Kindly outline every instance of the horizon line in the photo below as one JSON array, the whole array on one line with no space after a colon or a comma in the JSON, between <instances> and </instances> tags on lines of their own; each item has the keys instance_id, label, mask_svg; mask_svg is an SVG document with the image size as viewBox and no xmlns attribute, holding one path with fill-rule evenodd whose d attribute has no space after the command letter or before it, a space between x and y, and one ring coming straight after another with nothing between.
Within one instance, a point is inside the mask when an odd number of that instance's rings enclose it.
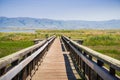
<instances>
[{"instance_id":1,"label":"horizon line","mask_svg":"<svg viewBox=\"0 0 120 80\"><path fill-rule=\"evenodd\" d=\"M107 21L116 20L120 20L120 19L110 19L98 20L84 20L82 19L83 20L78 19L74 20L76 19L55 19L47 18L43 18L37 17L39 18L35 17L28 17L26 16L22 17L24 16L14 17L10 17L4 16L0 16L0 17L9 18L27 18L40 19L45 19L52 20L65 21Z\"/></svg>"}]
</instances>

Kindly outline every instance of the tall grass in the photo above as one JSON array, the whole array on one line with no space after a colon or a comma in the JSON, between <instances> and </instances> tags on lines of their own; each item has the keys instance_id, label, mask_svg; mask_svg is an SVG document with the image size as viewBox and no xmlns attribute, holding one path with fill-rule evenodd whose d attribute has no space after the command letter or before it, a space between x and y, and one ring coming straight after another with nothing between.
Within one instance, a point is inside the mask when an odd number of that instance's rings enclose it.
<instances>
[{"instance_id":1,"label":"tall grass","mask_svg":"<svg viewBox=\"0 0 120 80\"><path fill-rule=\"evenodd\" d=\"M15 52L30 46L34 44L33 43L32 41L0 41L0 58L11 54Z\"/></svg>"},{"instance_id":2,"label":"tall grass","mask_svg":"<svg viewBox=\"0 0 120 80\"><path fill-rule=\"evenodd\" d=\"M37 38L40 39L45 39L47 37L54 35L54 34L58 36L64 35L70 37L72 38L70 39L82 39L84 40L84 44L83 45L87 46L97 51L112 57L120 60L120 56L119 58L120 52L120 30L38 30L34 33L0 33L0 55L6 54L6 55L19 50L23 48L27 47L34 44L33 43L32 41ZM7 51L6 52L6 47L9 50ZM19 46L19 47L17 46L18 44ZM5 45L7 46L4 46ZM10 49L11 48L13 49Z\"/></svg>"},{"instance_id":3,"label":"tall grass","mask_svg":"<svg viewBox=\"0 0 120 80\"><path fill-rule=\"evenodd\" d=\"M119 57L120 53L120 34L118 37L118 35L114 35L104 34L103 35L91 36L86 38L84 42L84 45L89 47L97 51L102 53L103 54L107 55L120 60L120 55Z\"/></svg>"}]
</instances>

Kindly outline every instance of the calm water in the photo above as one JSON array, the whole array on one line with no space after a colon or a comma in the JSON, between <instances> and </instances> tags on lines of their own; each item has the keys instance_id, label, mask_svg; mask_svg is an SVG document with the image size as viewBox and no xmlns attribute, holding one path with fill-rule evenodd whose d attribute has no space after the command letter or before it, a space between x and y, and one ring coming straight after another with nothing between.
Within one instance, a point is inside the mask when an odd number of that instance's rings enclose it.
<instances>
[{"instance_id":1,"label":"calm water","mask_svg":"<svg viewBox=\"0 0 120 80\"><path fill-rule=\"evenodd\" d=\"M17 30L5 29L0 29L0 32L17 32L15 33L19 32L17 33L22 32L23 34L23 32L27 33L26 32L30 33L34 33L36 31L34 30Z\"/></svg>"}]
</instances>

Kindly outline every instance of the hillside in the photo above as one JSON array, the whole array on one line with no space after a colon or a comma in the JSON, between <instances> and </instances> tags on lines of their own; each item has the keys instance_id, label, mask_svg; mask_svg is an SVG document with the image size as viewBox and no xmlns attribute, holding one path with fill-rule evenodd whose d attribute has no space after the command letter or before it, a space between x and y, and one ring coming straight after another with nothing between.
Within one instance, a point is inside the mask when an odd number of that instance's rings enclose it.
<instances>
[{"instance_id":1,"label":"hillside","mask_svg":"<svg viewBox=\"0 0 120 80\"><path fill-rule=\"evenodd\" d=\"M32 18L24 17L10 18L4 17L0 17L0 29L4 29L8 28L6 29L10 28L15 29L20 28L25 29L23 28L30 29L120 29L120 20L116 20L102 21L90 21L74 20L65 20L67 21L62 20L58 20L46 19L42 19Z\"/></svg>"}]
</instances>

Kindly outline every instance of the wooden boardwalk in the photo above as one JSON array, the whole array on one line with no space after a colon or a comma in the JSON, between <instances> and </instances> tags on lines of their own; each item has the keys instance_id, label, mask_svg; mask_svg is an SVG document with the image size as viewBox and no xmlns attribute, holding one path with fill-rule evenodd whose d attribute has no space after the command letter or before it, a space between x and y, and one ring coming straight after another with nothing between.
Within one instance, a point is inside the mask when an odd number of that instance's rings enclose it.
<instances>
[{"instance_id":1,"label":"wooden boardwalk","mask_svg":"<svg viewBox=\"0 0 120 80\"><path fill-rule=\"evenodd\" d=\"M44 59L43 60L42 64L41 64L35 74L33 75L32 80L76 80L78 77L79 79L79 77L76 71L75 70L75 69L70 58L68 54L68 52L64 52L62 51L62 47L60 41L60 39L58 38L56 39L55 40L51 46Z\"/></svg>"},{"instance_id":2,"label":"wooden boardwalk","mask_svg":"<svg viewBox=\"0 0 120 80\"><path fill-rule=\"evenodd\" d=\"M62 36L61 36L60 40L59 38L55 38L55 36L52 36L40 42L39 43L24 49L20 51L14 53L10 55L0 59L0 80L82 80L81 78L82 76L83 80L120 80L120 76L116 73L119 73L120 71L120 61L118 60L102 54L91 49L78 43L76 43L80 41L79 40L76 42L70 39L68 37ZM78 70L79 74L77 73ZM75 64L76 68L74 66ZM81 77L79 75L80 73ZM67 47L68 49L65 48ZM107 65L108 67L105 66ZM73 63L74 61L74 65Z\"/></svg>"}]
</instances>

